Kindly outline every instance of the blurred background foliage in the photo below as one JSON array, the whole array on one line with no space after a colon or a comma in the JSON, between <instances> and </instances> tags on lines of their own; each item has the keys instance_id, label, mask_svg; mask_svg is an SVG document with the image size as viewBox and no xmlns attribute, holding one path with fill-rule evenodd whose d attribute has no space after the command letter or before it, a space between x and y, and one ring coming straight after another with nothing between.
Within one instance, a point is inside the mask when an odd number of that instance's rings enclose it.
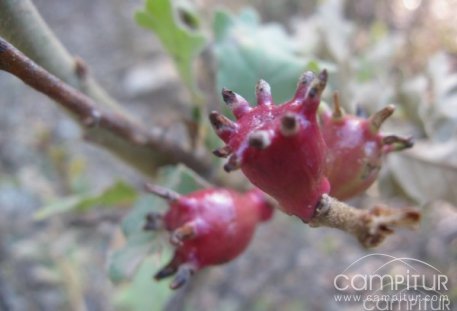
<instances>
[{"instance_id":1,"label":"blurred background foliage","mask_svg":"<svg viewBox=\"0 0 457 311\"><path fill-rule=\"evenodd\" d=\"M279 1L270 0L232 1L181 0L113 1L102 0L71 2L35 0L37 8L70 51L83 57L109 91L137 115L166 129L164 135L185 138L191 121L198 127L208 150L220 145L207 128L206 110L223 108L219 94L221 87L229 87L254 103L254 85L261 78L271 83L274 100L279 104L292 96L298 76L305 70L329 69L330 82L323 99L328 101L333 91L339 90L345 110L354 113L358 106L369 115L391 102L398 107L394 117L385 124L382 131L414 136L417 143L412 150L388 156L379 181L365 195L352 201L359 207L381 202L396 206L415 205L422 208L425 220L417 232L402 232L389 240L378 250L397 256L418 258L438 267L453 280L457 279L457 100L457 1L432 0L357 1L353 0ZM175 293L169 291L166 282L156 284L151 277L158 267L170 257L170 251L163 236L141 231L143 217L148 211L166 209L163 203L141 191L144 180L140 175L103 152L81 142L78 127L43 96L28 89L5 73L0 75L0 137L0 310L278 310L343 310L331 299L333 277L354 260L367 253L349 236L327 229L311 229L282 215L260 229L248 252L231 264L205 272L189 286ZM183 166L162 168L155 182L185 193L207 184ZM238 184L244 182L240 175L228 176L220 175ZM455 283L449 294L457 299Z\"/></svg>"}]
</instances>

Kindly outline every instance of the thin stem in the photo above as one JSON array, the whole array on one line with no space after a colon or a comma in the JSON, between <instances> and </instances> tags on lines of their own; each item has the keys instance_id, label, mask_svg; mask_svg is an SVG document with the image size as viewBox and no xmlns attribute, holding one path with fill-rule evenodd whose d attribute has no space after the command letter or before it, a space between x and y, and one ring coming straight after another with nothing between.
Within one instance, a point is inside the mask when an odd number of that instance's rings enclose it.
<instances>
[{"instance_id":1,"label":"thin stem","mask_svg":"<svg viewBox=\"0 0 457 311\"><path fill-rule=\"evenodd\" d=\"M0 36L0 69L11 73L36 90L48 96L69 112L80 124L86 131L85 135L88 140L103 146L146 174L154 174L156 166L181 162L203 175L208 177L212 172L210 161L206 156L201 156L192 151L187 149L173 141L166 140L159 132L145 129L142 125L127 118L121 114L101 110L92 99L79 91L68 85L35 63Z\"/></svg>"},{"instance_id":2,"label":"thin stem","mask_svg":"<svg viewBox=\"0 0 457 311\"><path fill-rule=\"evenodd\" d=\"M357 209L338 200L327 195L323 195L314 217L308 224L313 227L318 227L323 226L340 229L355 236L363 246L368 248L378 246L386 237L394 232L393 228L415 228L420 220L420 212L411 208L395 209L384 206L376 206L368 210Z\"/></svg>"}]
</instances>

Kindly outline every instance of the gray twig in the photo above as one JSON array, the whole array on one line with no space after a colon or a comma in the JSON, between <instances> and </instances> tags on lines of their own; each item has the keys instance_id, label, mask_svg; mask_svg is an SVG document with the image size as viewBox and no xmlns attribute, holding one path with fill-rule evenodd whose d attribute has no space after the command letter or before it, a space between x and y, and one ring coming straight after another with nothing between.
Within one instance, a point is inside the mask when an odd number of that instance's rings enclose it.
<instances>
[{"instance_id":1,"label":"gray twig","mask_svg":"<svg viewBox=\"0 0 457 311\"><path fill-rule=\"evenodd\" d=\"M69 112L86 131L85 136L91 141L103 146L145 174L153 174L158 166L181 162L204 176L209 176L212 172L210 161L206 155L199 155L193 150L189 150L174 141L167 140L161 135L147 129L137 122L131 120L118 112L105 111L99 108L91 98L65 83L38 65L0 36L0 70L11 73L36 90L48 96Z\"/></svg>"}]
</instances>

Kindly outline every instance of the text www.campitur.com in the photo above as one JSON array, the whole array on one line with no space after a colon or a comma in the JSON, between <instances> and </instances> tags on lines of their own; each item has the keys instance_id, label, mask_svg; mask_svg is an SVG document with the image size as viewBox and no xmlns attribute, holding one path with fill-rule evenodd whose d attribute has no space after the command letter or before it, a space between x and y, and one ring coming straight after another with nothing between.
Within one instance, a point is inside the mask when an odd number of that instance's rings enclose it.
<instances>
[{"instance_id":1,"label":"text www.campitur.com","mask_svg":"<svg viewBox=\"0 0 457 311\"><path fill-rule=\"evenodd\" d=\"M358 302L362 301L362 296L360 295L334 295L334 298L336 302Z\"/></svg>"}]
</instances>

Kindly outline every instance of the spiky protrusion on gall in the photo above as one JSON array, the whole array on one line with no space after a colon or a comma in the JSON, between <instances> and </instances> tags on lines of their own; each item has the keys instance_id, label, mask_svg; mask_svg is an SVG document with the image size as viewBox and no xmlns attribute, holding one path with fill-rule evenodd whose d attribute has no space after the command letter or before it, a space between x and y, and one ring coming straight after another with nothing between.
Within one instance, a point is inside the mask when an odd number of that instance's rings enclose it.
<instances>
[{"instance_id":1,"label":"spiky protrusion on gall","mask_svg":"<svg viewBox=\"0 0 457 311\"><path fill-rule=\"evenodd\" d=\"M345 114L340 105L338 94L334 93L334 107L333 112L328 109L321 109L320 117L323 136L328 148L326 170L326 175L331 185L330 195L340 200L345 200L362 193L372 185L377 178L385 155L390 152L402 150L413 146L412 137L405 138L394 135L384 135L378 132L384 121L392 115L395 109L393 105L385 107L368 118Z\"/></svg>"},{"instance_id":2,"label":"spiky protrusion on gall","mask_svg":"<svg viewBox=\"0 0 457 311\"><path fill-rule=\"evenodd\" d=\"M148 214L144 230L151 230L164 229L170 232L170 241L175 247L175 252L172 260L155 275L155 279L159 280L170 276L175 275L170 287L175 290L185 284L195 272L205 267L225 263L235 258L245 250L251 239L258 223L269 220L272 216L273 209L265 194L258 189L254 189L244 194L221 188L213 188L201 190L185 195L181 195L170 190L153 185L147 184L147 190L163 198L169 202L169 209L164 215Z\"/></svg>"},{"instance_id":3,"label":"spiky protrusion on gall","mask_svg":"<svg viewBox=\"0 0 457 311\"><path fill-rule=\"evenodd\" d=\"M327 73L324 69L317 77L311 72L304 73L299 80L294 98L280 106L273 105L270 87L267 82L260 80L256 87L257 107L251 107L246 100L239 95L227 89L223 89L222 94L224 100L231 109L237 121L233 122L217 112L211 112L210 120L217 134L227 145L215 151L215 155L229 158L223 168L228 172L240 168L249 180L260 189L275 198L280 203L280 208L288 214L294 215L306 222L312 218L316 207L322 195L328 192L330 188L328 180L324 175L326 146L321 134L316 116L321 94L326 86L327 78Z\"/></svg>"}]
</instances>

